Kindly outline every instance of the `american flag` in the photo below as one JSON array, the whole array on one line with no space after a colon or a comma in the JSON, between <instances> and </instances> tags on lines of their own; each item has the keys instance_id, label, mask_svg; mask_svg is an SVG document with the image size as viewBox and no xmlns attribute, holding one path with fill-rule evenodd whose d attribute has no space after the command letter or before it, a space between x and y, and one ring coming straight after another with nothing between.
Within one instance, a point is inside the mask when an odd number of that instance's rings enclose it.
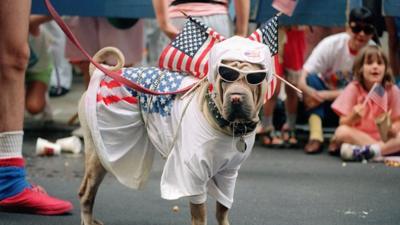
<instances>
[{"instance_id":1,"label":"american flag","mask_svg":"<svg viewBox=\"0 0 400 225\"><path fill-rule=\"evenodd\" d=\"M265 44L269 47L271 54L273 57L274 64L275 68L279 63L278 62L278 54L277 56L278 50L278 15L275 15L265 23L263 24L255 31L249 36L249 39L252 40ZM274 95L278 81L276 77L272 76L273 77L268 80L268 87L267 89L266 98L269 99Z\"/></svg>"},{"instance_id":2,"label":"american flag","mask_svg":"<svg viewBox=\"0 0 400 225\"><path fill-rule=\"evenodd\" d=\"M383 86L381 84L375 83L368 94L367 98L366 96L366 102L369 98L370 99L376 104L385 112L387 112L387 107L388 103L387 101L387 97L385 94L385 90Z\"/></svg>"},{"instance_id":3,"label":"american flag","mask_svg":"<svg viewBox=\"0 0 400 225\"><path fill-rule=\"evenodd\" d=\"M274 15L273 17L263 24L255 31L249 36L249 39L252 40L266 44L269 48L272 56L276 55L278 52L278 15Z\"/></svg>"},{"instance_id":4,"label":"american flag","mask_svg":"<svg viewBox=\"0 0 400 225\"><path fill-rule=\"evenodd\" d=\"M100 83L100 88L97 94L97 103L105 105L108 107L114 107L115 104L133 104L135 105L139 103L142 111L149 113L157 113L164 117L170 115L173 104L173 101L177 95L150 95L145 93L139 92L116 81L109 76L105 76L103 80ZM179 72L177 72L162 70L156 67L131 67L129 68L124 68L118 72L125 78L132 82L134 82L146 88L160 92L176 91L180 86L185 75Z\"/></svg>"},{"instance_id":5,"label":"american flag","mask_svg":"<svg viewBox=\"0 0 400 225\"><path fill-rule=\"evenodd\" d=\"M293 12L295 9L297 2L296 0L273 0L272 5L275 9L279 11L284 13L289 16L292 16Z\"/></svg>"},{"instance_id":6,"label":"american flag","mask_svg":"<svg viewBox=\"0 0 400 225\"><path fill-rule=\"evenodd\" d=\"M196 77L201 78L207 75L208 69L208 64L209 52L214 45L219 42L224 40L225 38L212 29L208 27L201 22L189 16L188 15L188 20L184 26L182 31L162 52L159 59L159 67L175 71L187 72Z\"/></svg>"}]
</instances>

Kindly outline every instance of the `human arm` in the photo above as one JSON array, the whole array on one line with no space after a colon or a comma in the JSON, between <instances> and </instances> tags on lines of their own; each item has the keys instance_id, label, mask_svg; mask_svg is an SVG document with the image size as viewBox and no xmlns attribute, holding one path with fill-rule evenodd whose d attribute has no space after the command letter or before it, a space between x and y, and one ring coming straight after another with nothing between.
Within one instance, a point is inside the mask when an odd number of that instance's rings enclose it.
<instances>
[{"instance_id":1,"label":"human arm","mask_svg":"<svg viewBox=\"0 0 400 225\"><path fill-rule=\"evenodd\" d=\"M317 91L317 92L319 96L320 97L325 101L332 101L334 100L340 95L341 91L342 90L324 90L322 91Z\"/></svg>"},{"instance_id":2,"label":"human arm","mask_svg":"<svg viewBox=\"0 0 400 225\"><path fill-rule=\"evenodd\" d=\"M235 34L241 36L245 37L247 36L250 10L250 0L234 0L236 17L235 29Z\"/></svg>"},{"instance_id":3,"label":"human arm","mask_svg":"<svg viewBox=\"0 0 400 225\"><path fill-rule=\"evenodd\" d=\"M395 137L399 135L400 135L400 117L396 117L398 118L392 119L392 123L388 133L388 137L390 138Z\"/></svg>"},{"instance_id":4,"label":"human arm","mask_svg":"<svg viewBox=\"0 0 400 225\"><path fill-rule=\"evenodd\" d=\"M52 20L52 17L45 15L30 15L29 22L29 32L34 36L38 36L40 33L40 28L39 30L40 25L44 23Z\"/></svg>"},{"instance_id":5,"label":"human arm","mask_svg":"<svg viewBox=\"0 0 400 225\"><path fill-rule=\"evenodd\" d=\"M308 75L308 73L304 68L301 72L299 81L298 85L299 89L303 91L303 100L306 107L310 109L311 108L313 108L319 105L323 102L323 100L319 95L317 90L308 85L306 80Z\"/></svg>"},{"instance_id":6,"label":"human arm","mask_svg":"<svg viewBox=\"0 0 400 225\"><path fill-rule=\"evenodd\" d=\"M340 117L339 124L342 125L346 125L351 126L359 122L362 117L364 113L365 106L362 104L358 104L354 106L352 112L347 115L344 115Z\"/></svg>"},{"instance_id":7,"label":"human arm","mask_svg":"<svg viewBox=\"0 0 400 225\"><path fill-rule=\"evenodd\" d=\"M326 75L331 71L333 67L338 54L335 48L336 40L337 38L333 37L329 37L322 40L314 49L304 64L303 67L299 82L299 87L304 93L305 98L312 99L316 105L318 102L319 104L325 101L331 101L337 98L341 92L340 90L316 90L307 84L307 76L310 74L318 74L321 80L327 80Z\"/></svg>"},{"instance_id":8,"label":"human arm","mask_svg":"<svg viewBox=\"0 0 400 225\"><path fill-rule=\"evenodd\" d=\"M168 1L164 0L152 0L153 6L155 13L157 22L161 30L171 39L173 39L179 32L179 31L171 22L168 15Z\"/></svg>"}]
</instances>

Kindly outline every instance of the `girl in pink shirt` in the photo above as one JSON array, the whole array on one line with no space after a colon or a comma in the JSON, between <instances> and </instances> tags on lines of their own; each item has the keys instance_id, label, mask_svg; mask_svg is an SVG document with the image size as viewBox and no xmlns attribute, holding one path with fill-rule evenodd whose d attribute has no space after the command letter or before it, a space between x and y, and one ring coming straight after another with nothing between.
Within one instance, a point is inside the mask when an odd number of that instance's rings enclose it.
<instances>
[{"instance_id":1,"label":"girl in pink shirt","mask_svg":"<svg viewBox=\"0 0 400 225\"><path fill-rule=\"evenodd\" d=\"M393 78L390 71L387 58L382 49L377 46L366 46L360 53L355 60L353 68L353 73L355 80L349 84L334 102L331 107L340 117L340 124L335 133L335 141L338 143L343 143L340 149L341 159L360 161L364 159L376 159L383 156L400 152L400 90L393 83ZM384 113L388 113L392 122L389 132L389 137L385 143L381 137L376 124L375 119ZM375 88L371 91L375 83L382 88Z\"/></svg>"}]
</instances>

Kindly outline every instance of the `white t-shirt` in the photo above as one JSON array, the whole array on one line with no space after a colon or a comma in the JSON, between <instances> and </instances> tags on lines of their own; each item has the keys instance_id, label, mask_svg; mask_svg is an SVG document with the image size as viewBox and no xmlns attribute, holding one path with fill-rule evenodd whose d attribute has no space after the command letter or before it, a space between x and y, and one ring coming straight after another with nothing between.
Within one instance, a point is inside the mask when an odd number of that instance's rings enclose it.
<instances>
[{"instance_id":1,"label":"white t-shirt","mask_svg":"<svg viewBox=\"0 0 400 225\"><path fill-rule=\"evenodd\" d=\"M119 181L129 187L137 189L143 187L150 171L155 150L165 157L166 161L161 180L161 197L171 200L186 196L204 196L204 202L207 192L228 208L232 206L235 183L240 165L249 155L254 143L255 131L244 137L248 149L243 154L236 149L236 143L238 139L221 133L213 129L204 118L199 105L197 91L180 101L175 101L180 96L148 96L122 86L100 72L96 70L91 80L86 97L86 113L90 130L100 159L104 167L116 176ZM196 81L192 76L183 76L175 72L166 72L156 86L155 81L159 76L160 70L155 68L130 68L120 71L126 78L139 83L148 88L153 87L160 91L172 91ZM177 139L174 144L175 134Z\"/></svg>"},{"instance_id":2,"label":"white t-shirt","mask_svg":"<svg viewBox=\"0 0 400 225\"><path fill-rule=\"evenodd\" d=\"M355 59L355 55L351 54L349 49L348 42L350 39L350 35L345 32L329 36L325 38L316 46L307 60L303 66L303 69L307 71L310 74L318 74L328 87L332 89L343 88L352 78L352 67Z\"/></svg>"}]
</instances>

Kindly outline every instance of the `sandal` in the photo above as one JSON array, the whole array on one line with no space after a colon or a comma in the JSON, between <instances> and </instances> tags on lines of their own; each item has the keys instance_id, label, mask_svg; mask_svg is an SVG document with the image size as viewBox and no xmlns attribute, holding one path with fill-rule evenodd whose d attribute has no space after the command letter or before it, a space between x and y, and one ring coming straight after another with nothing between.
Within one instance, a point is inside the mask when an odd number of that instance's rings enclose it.
<instances>
[{"instance_id":1,"label":"sandal","mask_svg":"<svg viewBox=\"0 0 400 225\"><path fill-rule=\"evenodd\" d=\"M288 146L293 147L298 145L298 141L296 137L296 132L295 130L291 130L286 126L284 125L281 132L282 132L282 138L283 142L285 142Z\"/></svg>"},{"instance_id":2,"label":"sandal","mask_svg":"<svg viewBox=\"0 0 400 225\"><path fill-rule=\"evenodd\" d=\"M338 156L340 155L340 151L341 145L343 143L338 142L335 136L333 136L330 140L330 142L328 148L328 152L329 154L334 156Z\"/></svg>"},{"instance_id":3,"label":"sandal","mask_svg":"<svg viewBox=\"0 0 400 225\"><path fill-rule=\"evenodd\" d=\"M261 139L262 145L267 146L279 146L283 144L284 143L282 139L280 137L280 132L276 131L273 129L268 129L261 137Z\"/></svg>"}]
</instances>

